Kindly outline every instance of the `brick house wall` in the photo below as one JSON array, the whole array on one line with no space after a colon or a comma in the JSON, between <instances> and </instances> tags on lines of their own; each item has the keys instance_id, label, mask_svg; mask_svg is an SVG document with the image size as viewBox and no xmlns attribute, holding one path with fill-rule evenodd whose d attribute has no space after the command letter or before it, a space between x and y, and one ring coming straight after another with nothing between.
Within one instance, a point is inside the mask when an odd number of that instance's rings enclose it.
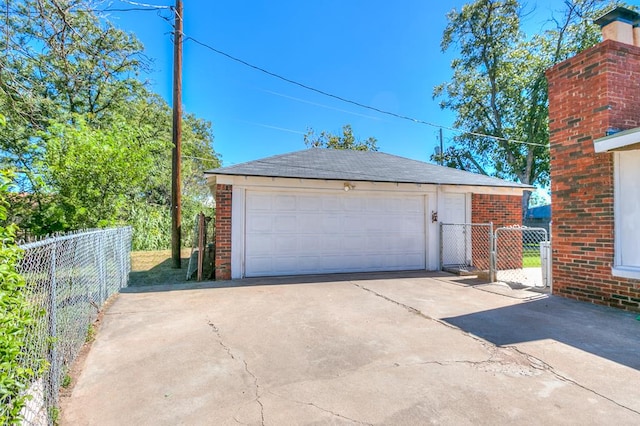
<instances>
[{"instance_id":1,"label":"brick house wall","mask_svg":"<svg viewBox=\"0 0 640 426\"><path fill-rule=\"evenodd\" d=\"M215 215L215 257L214 261L215 275L216 280L231 280L231 239L232 185L217 184L215 191L216 210Z\"/></svg>"},{"instance_id":2,"label":"brick house wall","mask_svg":"<svg viewBox=\"0 0 640 426\"><path fill-rule=\"evenodd\" d=\"M503 195L472 194L472 223L486 223L493 222L493 229L508 226L520 226L522 222L522 196ZM499 256L497 269L513 269L522 267L522 240L519 233L512 233L498 241L497 252L508 253L508 256ZM472 256L475 267L485 270L489 270L489 243L485 228L474 228L472 230Z\"/></svg>"},{"instance_id":3,"label":"brick house wall","mask_svg":"<svg viewBox=\"0 0 640 426\"><path fill-rule=\"evenodd\" d=\"M640 48L611 40L607 40L548 70L550 150L553 238L552 270L554 294L585 301L636 311L640 311L640 281L613 277L611 271L614 261L614 200L613 153L595 153L593 140L606 135L607 130L613 128L623 130L640 126Z\"/></svg>"}]
</instances>

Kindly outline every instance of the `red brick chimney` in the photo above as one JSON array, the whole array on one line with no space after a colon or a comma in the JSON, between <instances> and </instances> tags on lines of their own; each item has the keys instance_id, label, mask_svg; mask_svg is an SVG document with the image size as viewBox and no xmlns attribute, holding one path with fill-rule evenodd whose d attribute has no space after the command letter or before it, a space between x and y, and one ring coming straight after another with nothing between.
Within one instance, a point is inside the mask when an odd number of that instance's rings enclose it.
<instances>
[{"instance_id":1,"label":"red brick chimney","mask_svg":"<svg viewBox=\"0 0 640 426\"><path fill-rule=\"evenodd\" d=\"M611 134L640 126L640 31L638 27L639 14L624 8L618 8L594 21L602 27L604 41L548 70L550 154L552 205L553 293L571 298L640 312L640 282L634 274L616 274L616 253L614 203L614 154L610 152L595 153L594 141Z\"/></svg>"}]
</instances>

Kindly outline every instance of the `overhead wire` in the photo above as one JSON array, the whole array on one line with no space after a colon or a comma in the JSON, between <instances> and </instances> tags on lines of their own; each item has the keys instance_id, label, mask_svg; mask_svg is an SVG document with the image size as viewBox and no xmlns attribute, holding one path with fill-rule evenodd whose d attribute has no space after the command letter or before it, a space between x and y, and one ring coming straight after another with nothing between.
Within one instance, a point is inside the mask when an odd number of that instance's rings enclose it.
<instances>
[{"instance_id":1,"label":"overhead wire","mask_svg":"<svg viewBox=\"0 0 640 426\"><path fill-rule=\"evenodd\" d=\"M143 7L149 9L173 9L173 7L171 6L158 5L145 3L137 2L129 0L119 0L120 2L133 5L134 6L138 6Z\"/></svg>"},{"instance_id":2,"label":"overhead wire","mask_svg":"<svg viewBox=\"0 0 640 426\"><path fill-rule=\"evenodd\" d=\"M514 143L545 147L549 145L532 142L522 141L455 128L437 124L405 115L385 110L343 97L308 85L286 77L253 64L215 48L190 36L185 36L184 41L191 41L218 54L248 67L286 82L337 100L386 115L416 123L444 129L469 135L493 139L510 143Z\"/></svg>"},{"instance_id":3,"label":"overhead wire","mask_svg":"<svg viewBox=\"0 0 640 426\"><path fill-rule=\"evenodd\" d=\"M288 83L339 101L382 114L415 123L443 129L459 133L511 143L522 144L532 146L547 147L550 145L533 142L529 142L476 132L438 124L375 107L326 91L292 79L271 71L225 52L216 48L193 37L186 35L183 31L183 42L190 41L202 47L238 63L255 70ZM175 15L177 12L173 6L166 6L143 3L127 0L120 0L121 2L145 8L141 10L147 10L170 9ZM137 8L131 8L128 10L106 9L102 11L127 11L140 10Z\"/></svg>"}]
</instances>

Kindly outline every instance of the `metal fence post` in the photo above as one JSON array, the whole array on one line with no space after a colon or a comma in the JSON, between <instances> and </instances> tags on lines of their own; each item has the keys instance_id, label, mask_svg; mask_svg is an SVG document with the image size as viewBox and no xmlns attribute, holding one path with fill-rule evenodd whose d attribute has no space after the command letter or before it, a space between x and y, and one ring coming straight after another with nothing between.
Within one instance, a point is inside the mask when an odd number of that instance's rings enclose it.
<instances>
[{"instance_id":1,"label":"metal fence post","mask_svg":"<svg viewBox=\"0 0 640 426\"><path fill-rule=\"evenodd\" d=\"M107 282L105 263L105 256L103 232L98 235L97 241L98 247L96 251L98 258L99 288L99 296L100 298L99 305L101 305L105 302L107 293Z\"/></svg>"},{"instance_id":2,"label":"metal fence post","mask_svg":"<svg viewBox=\"0 0 640 426\"><path fill-rule=\"evenodd\" d=\"M489 266L489 282L492 283L496 281L496 252L495 237L493 229L493 222L489 222L489 251L490 255Z\"/></svg>"},{"instance_id":3,"label":"metal fence post","mask_svg":"<svg viewBox=\"0 0 640 426\"><path fill-rule=\"evenodd\" d=\"M57 291L56 268L57 259L56 258L57 245L55 239L51 245L51 256L49 276L49 283L50 285L47 303L48 317L48 335L49 339L48 346L48 361L50 366L48 374L47 403L47 407L57 407L58 403L59 375L60 377L57 349L58 344L57 339Z\"/></svg>"},{"instance_id":4,"label":"metal fence post","mask_svg":"<svg viewBox=\"0 0 640 426\"><path fill-rule=\"evenodd\" d=\"M552 275L553 267L553 220L551 220L549 224L549 233L548 237L549 243L549 256L548 263L549 261L548 272L548 284L550 293L553 294L553 273Z\"/></svg>"},{"instance_id":5,"label":"metal fence post","mask_svg":"<svg viewBox=\"0 0 640 426\"><path fill-rule=\"evenodd\" d=\"M125 232L126 228L119 229L119 236L120 246L118 251L119 253L119 262L118 262L120 270L120 282L119 287L120 289L125 288L127 284L125 260Z\"/></svg>"},{"instance_id":6,"label":"metal fence post","mask_svg":"<svg viewBox=\"0 0 640 426\"><path fill-rule=\"evenodd\" d=\"M443 224L441 221L439 228L439 248L440 254L439 252L440 271L443 271L444 264L443 261Z\"/></svg>"}]
</instances>

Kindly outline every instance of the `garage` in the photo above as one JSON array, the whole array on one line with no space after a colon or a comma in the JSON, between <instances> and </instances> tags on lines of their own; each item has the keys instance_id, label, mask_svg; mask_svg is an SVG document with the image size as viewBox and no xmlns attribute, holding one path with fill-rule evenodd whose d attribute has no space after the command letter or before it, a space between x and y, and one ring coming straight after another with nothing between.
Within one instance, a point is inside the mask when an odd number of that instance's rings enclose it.
<instances>
[{"instance_id":1,"label":"garage","mask_svg":"<svg viewBox=\"0 0 640 426\"><path fill-rule=\"evenodd\" d=\"M506 211L519 210L522 193L529 186L379 152L338 150L313 148L206 171L209 185L216 200L215 279L232 279L249 277L379 271L420 270L439 270L442 258L450 253L440 254L440 223L504 221Z\"/></svg>"},{"instance_id":2,"label":"garage","mask_svg":"<svg viewBox=\"0 0 640 426\"><path fill-rule=\"evenodd\" d=\"M314 191L310 193L261 191L246 191L246 218L245 273L247 277L258 276L349 272L406 270L425 269L426 264L425 203L425 196L393 196L371 193Z\"/></svg>"}]
</instances>

